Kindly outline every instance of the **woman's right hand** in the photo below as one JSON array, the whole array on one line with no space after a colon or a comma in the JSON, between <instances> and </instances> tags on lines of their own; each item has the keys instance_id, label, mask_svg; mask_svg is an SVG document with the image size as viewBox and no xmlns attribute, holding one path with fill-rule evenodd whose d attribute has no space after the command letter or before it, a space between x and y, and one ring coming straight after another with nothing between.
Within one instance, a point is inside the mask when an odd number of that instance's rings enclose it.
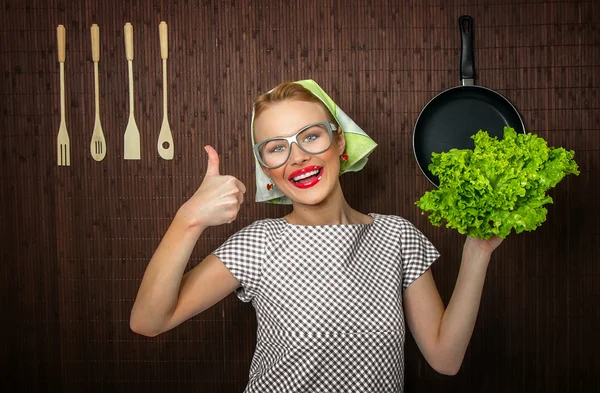
<instances>
[{"instance_id":1,"label":"woman's right hand","mask_svg":"<svg viewBox=\"0 0 600 393\"><path fill-rule=\"evenodd\" d=\"M208 156L208 164L206 174L202 183L198 189L190 199L181 206L177 214L188 221L191 226L204 228L233 222L236 218L243 200L246 189L243 183L233 176L227 175L220 175L219 170L219 160L218 153L210 146L204 146Z\"/></svg>"}]
</instances>

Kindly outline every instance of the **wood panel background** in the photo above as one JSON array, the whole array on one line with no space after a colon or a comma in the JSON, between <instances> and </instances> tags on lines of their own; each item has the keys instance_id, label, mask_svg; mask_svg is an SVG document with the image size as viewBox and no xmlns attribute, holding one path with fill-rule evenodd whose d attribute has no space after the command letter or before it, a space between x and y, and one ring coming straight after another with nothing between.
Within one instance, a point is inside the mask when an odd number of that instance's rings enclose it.
<instances>
[{"instance_id":1,"label":"wood panel background","mask_svg":"<svg viewBox=\"0 0 600 393\"><path fill-rule=\"evenodd\" d=\"M0 120L1 231L2 391L49 392L242 392L254 347L256 322L252 308L232 296L172 331L153 339L137 336L128 327L129 312L146 265L179 206L195 191L202 181L207 159L202 147L211 143L221 155L221 172L237 176L249 187L248 200L254 200L253 171L248 127L252 99L283 81L313 77L380 144L364 171L341 177L350 204L362 211L399 214L413 221L443 253L433 270L444 301L448 301L456 279L463 238L451 230L432 227L413 204L430 186L415 164L411 147L412 127L421 108L438 92L459 83L457 17L463 13L474 16L478 83L502 92L521 111L527 128L556 145L575 150L582 175L568 177L551 193L556 203L550 206L547 222L536 232L510 237L496 253L489 270L477 325L462 369L454 378L438 375L427 365L409 336L406 346L406 392L600 392L600 318L599 217L600 77L600 3L596 1L429 0L347 1L219 1L215 0L131 1L3 0L0 15L0 61L2 85ZM123 136L129 112L123 25L133 23L136 120L142 133L142 161L123 161ZM67 124L71 140L71 167L56 167L55 147L60 117L56 25L66 26L67 48L66 77ZM161 19L169 24L168 100L176 150L174 161L161 160L155 149L162 118L162 77L158 30ZM101 118L109 150L104 162L95 162L88 151L94 120L93 68L89 28L93 22L100 26L101 45L100 72ZM200 240L191 258L192 267L235 231L259 218L281 216L288 208L247 203L234 224L210 229Z\"/></svg>"}]
</instances>

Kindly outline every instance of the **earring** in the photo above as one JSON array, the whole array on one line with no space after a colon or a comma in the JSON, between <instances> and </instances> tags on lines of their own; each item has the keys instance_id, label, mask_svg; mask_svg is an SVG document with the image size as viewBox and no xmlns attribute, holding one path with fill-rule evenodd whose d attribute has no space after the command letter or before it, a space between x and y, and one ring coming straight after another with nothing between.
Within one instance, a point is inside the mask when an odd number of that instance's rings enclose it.
<instances>
[{"instance_id":1,"label":"earring","mask_svg":"<svg viewBox=\"0 0 600 393\"><path fill-rule=\"evenodd\" d=\"M345 154L340 155L340 159L343 161L347 161L348 159L348 155L344 153Z\"/></svg>"}]
</instances>

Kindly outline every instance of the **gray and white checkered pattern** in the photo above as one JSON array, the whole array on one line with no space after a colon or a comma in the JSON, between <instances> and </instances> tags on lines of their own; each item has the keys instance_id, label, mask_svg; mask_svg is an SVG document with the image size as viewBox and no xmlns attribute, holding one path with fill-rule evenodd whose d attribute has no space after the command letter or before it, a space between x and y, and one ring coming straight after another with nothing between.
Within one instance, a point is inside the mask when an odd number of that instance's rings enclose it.
<instances>
[{"instance_id":1,"label":"gray and white checkered pattern","mask_svg":"<svg viewBox=\"0 0 600 393\"><path fill-rule=\"evenodd\" d=\"M289 224L282 218L259 220L236 233L214 252L242 284L236 292L241 301L252 303L256 310L258 325L256 350L250 369L250 378L245 392L403 392L404 350L405 330L401 293L439 257L438 252L422 233L408 221L398 216L371 214L374 223L361 225L302 226Z\"/></svg>"}]
</instances>

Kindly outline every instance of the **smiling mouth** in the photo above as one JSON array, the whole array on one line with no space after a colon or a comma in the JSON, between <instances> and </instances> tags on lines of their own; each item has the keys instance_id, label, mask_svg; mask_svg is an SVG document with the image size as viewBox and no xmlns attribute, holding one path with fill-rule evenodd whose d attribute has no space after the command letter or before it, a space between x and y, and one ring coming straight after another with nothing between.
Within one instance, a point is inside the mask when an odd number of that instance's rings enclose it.
<instances>
[{"instance_id":1,"label":"smiling mouth","mask_svg":"<svg viewBox=\"0 0 600 393\"><path fill-rule=\"evenodd\" d=\"M292 173L288 179L293 185L299 188L307 188L311 187L315 185L321 180L323 172L323 168L315 166L301 169Z\"/></svg>"},{"instance_id":2,"label":"smiling mouth","mask_svg":"<svg viewBox=\"0 0 600 393\"><path fill-rule=\"evenodd\" d=\"M312 176L318 175L321 171L322 170L317 169L312 171L302 174L291 179L294 180L292 181L298 182L302 180L306 179Z\"/></svg>"}]
</instances>

